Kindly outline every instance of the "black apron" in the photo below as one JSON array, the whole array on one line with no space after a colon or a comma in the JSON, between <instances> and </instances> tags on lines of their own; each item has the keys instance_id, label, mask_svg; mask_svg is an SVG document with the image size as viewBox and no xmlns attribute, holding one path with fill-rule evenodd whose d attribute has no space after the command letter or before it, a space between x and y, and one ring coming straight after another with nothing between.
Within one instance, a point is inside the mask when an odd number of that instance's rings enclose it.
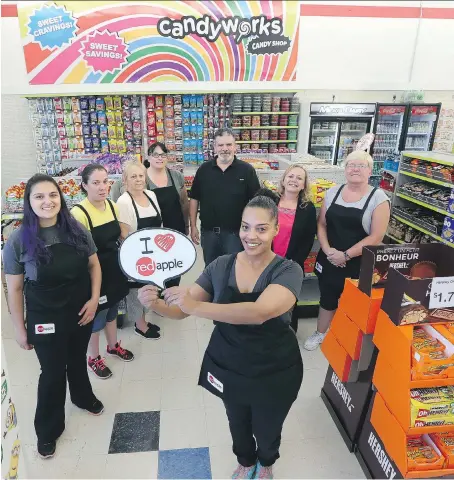
<instances>
[{"instance_id":1,"label":"black apron","mask_svg":"<svg viewBox=\"0 0 454 480\"><path fill-rule=\"evenodd\" d=\"M78 328L92 327L92 322L84 327L77 325L81 318L79 313L83 306L91 297L91 282L88 267L88 254L78 252L75 247L62 243L58 243L48 247L51 251L52 255L50 263L37 266L37 281L26 280L24 286L24 293L26 309L27 337L30 344L55 341L66 335L70 335Z\"/></svg>"},{"instance_id":2,"label":"black apron","mask_svg":"<svg viewBox=\"0 0 454 480\"><path fill-rule=\"evenodd\" d=\"M133 198L131 194L128 192L131 198L132 204L136 215L137 223L137 230L148 228L158 228L162 226L162 220L161 216L157 207L151 198L144 192L144 194L147 198L153 207L157 214L156 216L140 218L136 203ZM144 286L144 283L136 282L132 280L128 281L129 288L140 288Z\"/></svg>"},{"instance_id":3,"label":"black apron","mask_svg":"<svg viewBox=\"0 0 454 480\"><path fill-rule=\"evenodd\" d=\"M166 169L171 181L171 186L156 188L152 190L156 195L162 216L162 225L164 227L176 230L186 235L186 228L180 199L180 195L176 187L170 171Z\"/></svg>"},{"instance_id":4,"label":"black apron","mask_svg":"<svg viewBox=\"0 0 454 480\"><path fill-rule=\"evenodd\" d=\"M326 213L327 235L330 247L334 248L340 251L344 252L368 236L362 224L362 220L365 212L377 188L372 190L362 209L342 206L335 203L345 185L342 185L339 189ZM316 274L336 276L336 278L359 278L361 263L361 256L355 257L348 261L345 268L335 266L329 262L325 253L320 248L316 261L321 266L322 271L317 270L317 264L315 270Z\"/></svg>"},{"instance_id":5,"label":"black apron","mask_svg":"<svg viewBox=\"0 0 454 480\"><path fill-rule=\"evenodd\" d=\"M121 232L120 226L112 203L108 198L107 202L113 214L114 220L105 224L94 227L91 219L86 209L82 205L75 205L83 211L87 218L92 236L98 250L97 252L102 272L102 282L98 312L110 308L116 304L128 294L129 288L129 284L127 279L121 270L118 259L118 242Z\"/></svg>"},{"instance_id":6,"label":"black apron","mask_svg":"<svg viewBox=\"0 0 454 480\"><path fill-rule=\"evenodd\" d=\"M198 383L210 392L228 402L243 404L293 402L297 397L303 377L303 367L301 355L296 336L289 326L278 318L273 318L260 325L238 325L216 322L210 341L204 356ZM218 302L223 304L249 302L255 302L262 292L240 293L227 285L236 257L235 253L229 260L224 277L224 287ZM272 273L285 259L281 259L268 273L266 283L270 282Z\"/></svg>"}]
</instances>

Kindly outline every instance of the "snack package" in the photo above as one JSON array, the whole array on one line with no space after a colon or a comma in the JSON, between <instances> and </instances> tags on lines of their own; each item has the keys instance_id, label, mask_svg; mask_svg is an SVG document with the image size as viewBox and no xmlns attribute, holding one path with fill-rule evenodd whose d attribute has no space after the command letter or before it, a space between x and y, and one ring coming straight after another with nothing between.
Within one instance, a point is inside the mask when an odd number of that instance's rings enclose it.
<instances>
[{"instance_id":1,"label":"snack package","mask_svg":"<svg viewBox=\"0 0 454 480\"><path fill-rule=\"evenodd\" d=\"M108 137L108 129L107 125L103 124L104 125L100 125L99 130L99 132L100 138L105 139Z\"/></svg>"},{"instance_id":2,"label":"snack package","mask_svg":"<svg viewBox=\"0 0 454 480\"><path fill-rule=\"evenodd\" d=\"M454 432L446 432L444 433L438 433L430 434L431 439L436 445L446 459L446 468L454 468Z\"/></svg>"},{"instance_id":3,"label":"snack package","mask_svg":"<svg viewBox=\"0 0 454 480\"><path fill-rule=\"evenodd\" d=\"M86 111L89 109L89 105L88 98L86 97L80 97L79 101L80 107L80 108L82 111Z\"/></svg>"},{"instance_id":4,"label":"snack package","mask_svg":"<svg viewBox=\"0 0 454 480\"><path fill-rule=\"evenodd\" d=\"M110 138L109 141L109 148L111 153L118 153L118 144L116 139L112 138Z\"/></svg>"},{"instance_id":5,"label":"snack package","mask_svg":"<svg viewBox=\"0 0 454 480\"><path fill-rule=\"evenodd\" d=\"M156 109L157 108L162 108L163 106L163 95L156 95L155 100Z\"/></svg>"},{"instance_id":6,"label":"snack package","mask_svg":"<svg viewBox=\"0 0 454 480\"><path fill-rule=\"evenodd\" d=\"M63 105L63 109L67 112L71 111L72 107L72 102L70 97L63 97L63 102L62 100ZM39 108L39 103L38 106Z\"/></svg>"},{"instance_id":7,"label":"snack package","mask_svg":"<svg viewBox=\"0 0 454 480\"><path fill-rule=\"evenodd\" d=\"M115 126L113 125L108 125L108 134L109 138L116 138L116 132L117 130Z\"/></svg>"},{"instance_id":8,"label":"snack package","mask_svg":"<svg viewBox=\"0 0 454 480\"><path fill-rule=\"evenodd\" d=\"M421 437L407 437L407 453L408 471L432 470L442 468L444 463L444 458L438 454L430 444Z\"/></svg>"},{"instance_id":9,"label":"snack package","mask_svg":"<svg viewBox=\"0 0 454 480\"><path fill-rule=\"evenodd\" d=\"M101 142L101 151L104 153L109 153L109 143L107 139L103 138L102 138L100 142Z\"/></svg>"},{"instance_id":10,"label":"snack package","mask_svg":"<svg viewBox=\"0 0 454 480\"><path fill-rule=\"evenodd\" d=\"M122 106L121 96L114 96L113 99L113 108L119 110L121 110Z\"/></svg>"},{"instance_id":11,"label":"snack package","mask_svg":"<svg viewBox=\"0 0 454 480\"><path fill-rule=\"evenodd\" d=\"M410 418L411 427L415 427L441 425L450 425L454 424L454 387L449 386L445 387L441 387L417 389L411 390L410 401L410 406L411 420Z\"/></svg>"},{"instance_id":12,"label":"snack package","mask_svg":"<svg viewBox=\"0 0 454 480\"><path fill-rule=\"evenodd\" d=\"M95 110L96 108L96 97L92 96L91 95L88 99L89 105L89 109L91 110Z\"/></svg>"},{"instance_id":13,"label":"snack package","mask_svg":"<svg viewBox=\"0 0 454 480\"><path fill-rule=\"evenodd\" d=\"M115 111L114 117L115 115L115 121L117 124L118 125L122 125L123 122L122 113L121 111Z\"/></svg>"},{"instance_id":14,"label":"snack package","mask_svg":"<svg viewBox=\"0 0 454 480\"><path fill-rule=\"evenodd\" d=\"M146 105L147 109L154 109L156 106L155 101L155 97L152 95L148 95L146 98Z\"/></svg>"},{"instance_id":15,"label":"snack package","mask_svg":"<svg viewBox=\"0 0 454 480\"><path fill-rule=\"evenodd\" d=\"M122 117L124 122L131 121L132 115L132 113L130 109L126 109L122 111Z\"/></svg>"},{"instance_id":16,"label":"snack package","mask_svg":"<svg viewBox=\"0 0 454 480\"><path fill-rule=\"evenodd\" d=\"M72 97L71 100L72 111L74 112L78 112L80 109L80 103L78 97Z\"/></svg>"},{"instance_id":17,"label":"snack package","mask_svg":"<svg viewBox=\"0 0 454 480\"><path fill-rule=\"evenodd\" d=\"M107 123L107 119L106 112L104 111L98 111L98 124L100 125L105 124Z\"/></svg>"},{"instance_id":18,"label":"snack package","mask_svg":"<svg viewBox=\"0 0 454 480\"><path fill-rule=\"evenodd\" d=\"M83 135L82 126L80 123L78 123L73 126L74 130L74 134L75 136L79 136Z\"/></svg>"},{"instance_id":19,"label":"snack package","mask_svg":"<svg viewBox=\"0 0 454 480\"><path fill-rule=\"evenodd\" d=\"M115 113L112 111L107 111L106 114L106 116L108 124L112 124L115 123Z\"/></svg>"}]
</instances>

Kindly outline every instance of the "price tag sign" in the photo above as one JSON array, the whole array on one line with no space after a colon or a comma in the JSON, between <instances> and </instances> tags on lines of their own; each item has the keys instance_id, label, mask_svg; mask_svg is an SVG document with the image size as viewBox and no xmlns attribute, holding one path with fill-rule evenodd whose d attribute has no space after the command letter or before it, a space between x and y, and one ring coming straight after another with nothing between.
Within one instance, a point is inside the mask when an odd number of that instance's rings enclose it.
<instances>
[{"instance_id":1,"label":"price tag sign","mask_svg":"<svg viewBox=\"0 0 454 480\"><path fill-rule=\"evenodd\" d=\"M192 242L183 234L174 230L162 228L140 229L128 236L122 244L119 251L119 262L123 272L131 279L146 284L153 284L164 289L166 281L182 275L193 267L196 259L196 249Z\"/></svg>"},{"instance_id":2,"label":"price tag sign","mask_svg":"<svg viewBox=\"0 0 454 480\"><path fill-rule=\"evenodd\" d=\"M447 308L454 307L454 276L449 277L437 277L433 278L431 286L430 298L429 305L429 309L438 308Z\"/></svg>"}]
</instances>

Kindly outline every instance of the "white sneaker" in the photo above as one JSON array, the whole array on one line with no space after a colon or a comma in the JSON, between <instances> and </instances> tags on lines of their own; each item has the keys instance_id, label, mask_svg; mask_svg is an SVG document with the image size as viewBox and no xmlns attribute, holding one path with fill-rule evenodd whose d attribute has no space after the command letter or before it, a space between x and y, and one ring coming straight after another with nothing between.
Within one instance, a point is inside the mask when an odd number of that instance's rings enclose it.
<instances>
[{"instance_id":1,"label":"white sneaker","mask_svg":"<svg viewBox=\"0 0 454 480\"><path fill-rule=\"evenodd\" d=\"M311 351L312 351L318 348L319 346L323 341L326 335L326 333L320 333L316 330L306 341L303 346L306 350Z\"/></svg>"}]
</instances>

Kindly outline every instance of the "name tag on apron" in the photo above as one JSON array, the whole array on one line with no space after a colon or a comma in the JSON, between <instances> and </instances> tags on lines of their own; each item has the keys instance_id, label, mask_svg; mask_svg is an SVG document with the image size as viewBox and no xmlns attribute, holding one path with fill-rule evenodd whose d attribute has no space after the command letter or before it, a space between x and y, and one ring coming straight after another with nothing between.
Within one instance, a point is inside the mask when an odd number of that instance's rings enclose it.
<instances>
[{"instance_id":1,"label":"name tag on apron","mask_svg":"<svg viewBox=\"0 0 454 480\"><path fill-rule=\"evenodd\" d=\"M102 295L99 299L99 303L98 301L99 305L101 305L107 303L107 297L105 294L103 297Z\"/></svg>"},{"instance_id":2,"label":"name tag on apron","mask_svg":"<svg viewBox=\"0 0 454 480\"><path fill-rule=\"evenodd\" d=\"M318 263L320 262L316 262L315 267L316 270L320 273L322 273L323 267Z\"/></svg>"},{"instance_id":3,"label":"name tag on apron","mask_svg":"<svg viewBox=\"0 0 454 480\"><path fill-rule=\"evenodd\" d=\"M218 380L209 372L207 374L207 379L210 384L215 388L222 393L223 393L223 383L222 383Z\"/></svg>"},{"instance_id":4,"label":"name tag on apron","mask_svg":"<svg viewBox=\"0 0 454 480\"><path fill-rule=\"evenodd\" d=\"M55 333L55 324L51 323L52 324L39 324L35 325L35 334L39 335L40 334L51 334Z\"/></svg>"}]
</instances>

